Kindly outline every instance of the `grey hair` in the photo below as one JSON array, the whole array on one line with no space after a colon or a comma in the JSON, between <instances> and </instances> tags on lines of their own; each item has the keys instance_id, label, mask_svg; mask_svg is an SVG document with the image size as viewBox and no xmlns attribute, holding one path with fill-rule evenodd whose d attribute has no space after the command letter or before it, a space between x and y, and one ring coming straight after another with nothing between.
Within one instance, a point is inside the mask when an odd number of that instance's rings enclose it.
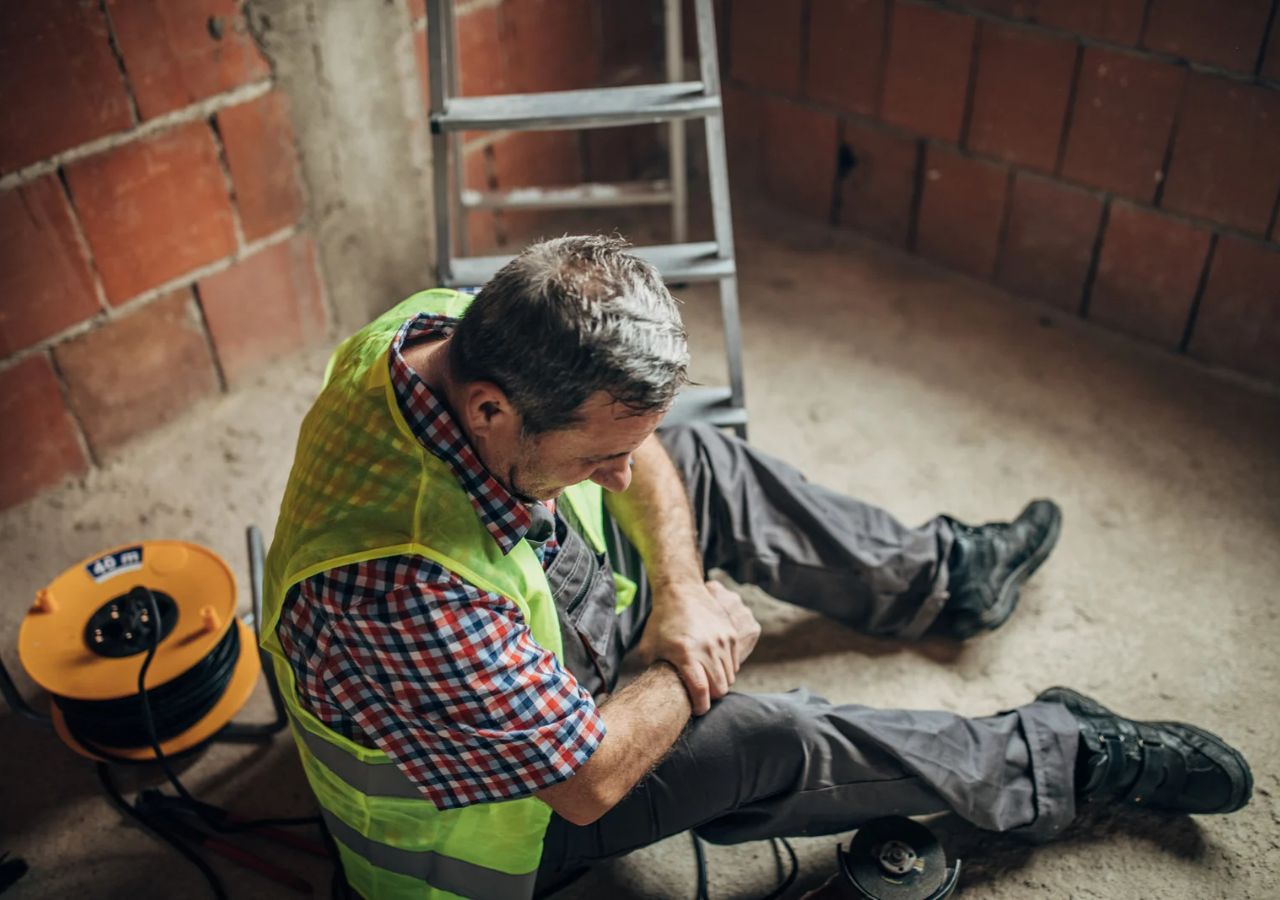
<instances>
[{"instance_id":1,"label":"grey hair","mask_svg":"<svg viewBox=\"0 0 1280 900\"><path fill-rule=\"evenodd\" d=\"M534 243L508 263L486 284L461 319L449 344L452 375L462 381L490 380L500 387L521 416L525 433L532 435L567 428L580 421L580 407L594 392L605 391L632 415L648 415L666 410L687 380L688 354L686 334L676 305L655 267L624 250L630 245L618 238L594 235L563 237Z\"/></svg>"}]
</instances>

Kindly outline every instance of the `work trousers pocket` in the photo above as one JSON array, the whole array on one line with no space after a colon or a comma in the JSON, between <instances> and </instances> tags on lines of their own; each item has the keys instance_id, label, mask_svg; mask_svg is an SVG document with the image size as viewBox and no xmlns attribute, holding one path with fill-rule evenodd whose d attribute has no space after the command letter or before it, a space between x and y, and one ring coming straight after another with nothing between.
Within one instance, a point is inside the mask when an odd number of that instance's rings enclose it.
<instances>
[{"instance_id":1,"label":"work trousers pocket","mask_svg":"<svg viewBox=\"0 0 1280 900\"><path fill-rule=\"evenodd\" d=\"M595 552L573 528L557 527L561 545L546 574L558 612L563 644L561 662L590 693L597 698L611 691L617 678L616 654L610 654L610 644L615 638L617 623L615 611L616 589L607 555Z\"/></svg>"}]
</instances>

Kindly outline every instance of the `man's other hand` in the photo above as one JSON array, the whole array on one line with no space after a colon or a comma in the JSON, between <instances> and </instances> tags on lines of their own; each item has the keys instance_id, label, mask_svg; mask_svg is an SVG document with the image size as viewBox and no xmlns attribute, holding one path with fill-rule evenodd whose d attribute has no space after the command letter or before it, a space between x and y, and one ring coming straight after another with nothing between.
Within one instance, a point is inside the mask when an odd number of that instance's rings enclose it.
<instances>
[{"instance_id":1,"label":"man's other hand","mask_svg":"<svg viewBox=\"0 0 1280 900\"><path fill-rule=\"evenodd\" d=\"M642 661L648 664L664 659L675 667L688 692L694 716L708 712L711 701L723 697L735 681L737 671L753 650L761 631L759 624L739 596L716 581L655 590L653 609L637 649Z\"/></svg>"}]
</instances>

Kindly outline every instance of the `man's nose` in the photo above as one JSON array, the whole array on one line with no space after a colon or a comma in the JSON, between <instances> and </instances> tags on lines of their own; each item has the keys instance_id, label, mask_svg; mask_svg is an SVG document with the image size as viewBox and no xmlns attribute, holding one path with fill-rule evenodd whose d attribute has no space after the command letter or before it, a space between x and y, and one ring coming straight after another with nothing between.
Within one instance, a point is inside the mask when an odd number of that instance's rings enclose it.
<instances>
[{"instance_id":1,"label":"man's nose","mask_svg":"<svg viewBox=\"0 0 1280 900\"><path fill-rule=\"evenodd\" d=\"M623 457L598 467L591 479L602 487L612 492L621 492L626 490L630 483L632 474L630 457Z\"/></svg>"}]
</instances>

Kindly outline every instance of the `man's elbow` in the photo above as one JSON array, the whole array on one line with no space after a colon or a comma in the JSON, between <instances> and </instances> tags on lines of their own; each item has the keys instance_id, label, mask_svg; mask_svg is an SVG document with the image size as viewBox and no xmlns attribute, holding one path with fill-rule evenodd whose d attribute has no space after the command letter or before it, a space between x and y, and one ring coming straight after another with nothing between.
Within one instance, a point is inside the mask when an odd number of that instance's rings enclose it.
<instances>
[{"instance_id":1,"label":"man's elbow","mask_svg":"<svg viewBox=\"0 0 1280 900\"><path fill-rule=\"evenodd\" d=\"M555 810L557 814L575 826L584 827L591 825L604 815L610 807L600 803L575 805L566 808Z\"/></svg>"},{"instance_id":2,"label":"man's elbow","mask_svg":"<svg viewBox=\"0 0 1280 900\"><path fill-rule=\"evenodd\" d=\"M584 783L576 776L563 783L540 791L538 795L557 815L576 826L583 827L591 825L616 805L622 797L616 795L605 785Z\"/></svg>"}]
</instances>

